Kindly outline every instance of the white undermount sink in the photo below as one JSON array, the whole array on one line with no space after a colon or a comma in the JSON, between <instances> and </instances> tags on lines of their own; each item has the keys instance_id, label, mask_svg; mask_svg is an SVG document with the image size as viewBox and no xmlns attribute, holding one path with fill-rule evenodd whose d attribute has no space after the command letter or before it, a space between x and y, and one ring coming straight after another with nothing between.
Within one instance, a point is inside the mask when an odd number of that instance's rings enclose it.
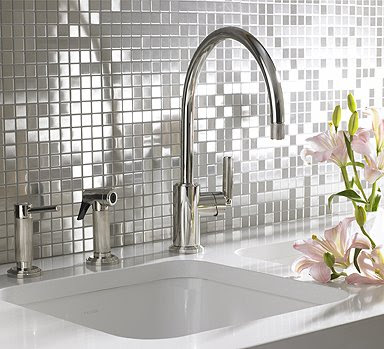
<instances>
[{"instance_id":1,"label":"white undermount sink","mask_svg":"<svg viewBox=\"0 0 384 349\"><path fill-rule=\"evenodd\" d=\"M0 290L0 299L90 328L121 337L144 339L156 339L182 336L229 326L235 326L259 319L343 300L348 294L340 290L260 273L201 261L175 260L116 270L31 283L7 288Z\"/></svg>"}]
</instances>

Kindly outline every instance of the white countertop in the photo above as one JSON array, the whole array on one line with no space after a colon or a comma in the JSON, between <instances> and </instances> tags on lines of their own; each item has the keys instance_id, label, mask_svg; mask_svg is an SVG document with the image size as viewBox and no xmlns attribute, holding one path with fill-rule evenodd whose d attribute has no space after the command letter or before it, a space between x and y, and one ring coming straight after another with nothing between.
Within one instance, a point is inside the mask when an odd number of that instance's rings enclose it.
<instances>
[{"instance_id":1,"label":"white countertop","mask_svg":"<svg viewBox=\"0 0 384 349\"><path fill-rule=\"evenodd\" d=\"M384 314L384 290L382 286L368 287L348 286L341 282L336 282L325 287L337 287L345 290L351 295L346 300L328 305L322 305L293 312L249 322L240 326L228 327L176 338L149 340L123 338L88 328L0 300L0 347L9 349L60 348L168 348L229 348L250 347L341 325ZM124 268L166 260L195 259L250 270L292 277L288 267L273 268L269 262L238 256L235 251L242 248L293 240L309 236L313 233L322 233L326 227L330 227L339 221L339 217L327 217L316 219L310 219L212 234L202 235L202 243L206 249L203 255L175 256L168 252L170 241L156 242L113 249L113 253L123 259L120 268ZM44 273L40 280L45 280L95 272L85 266L84 261L89 254L77 254L40 260L36 260L34 264L42 268ZM7 277L6 272L12 265L0 265L0 289L17 285L20 281ZM26 282L39 282L39 280L27 280Z\"/></svg>"}]
</instances>

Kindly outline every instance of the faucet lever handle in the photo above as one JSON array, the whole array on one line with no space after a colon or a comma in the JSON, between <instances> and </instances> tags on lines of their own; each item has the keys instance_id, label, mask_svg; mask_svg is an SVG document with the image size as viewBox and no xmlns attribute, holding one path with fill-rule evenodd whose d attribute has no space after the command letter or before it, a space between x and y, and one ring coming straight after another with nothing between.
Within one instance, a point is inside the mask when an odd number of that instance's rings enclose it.
<instances>
[{"instance_id":1,"label":"faucet lever handle","mask_svg":"<svg viewBox=\"0 0 384 349\"><path fill-rule=\"evenodd\" d=\"M60 206L56 205L48 205L50 206L32 207L28 209L28 212L33 213L41 213L52 212L56 212L60 211Z\"/></svg>"},{"instance_id":2,"label":"faucet lever handle","mask_svg":"<svg viewBox=\"0 0 384 349\"><path fill-rule=\"evenodd\" d=\"M37 207L32 207L32 204L31 204L27 202L22 202L24 203L18 203L14 205L14 213L15 219L27 219L32 218L30 214L34 213L38 213L55 212L60 211L60 206L56 205L45 206Z\"/></svg>"},{"instance_id":3,"label":"faucet lever handle","mask_svg":"<svg viewBox=\"0 0 384 349\"><path fill-rule=\"evenodd\" d=\"M224 157L223 158L223 179L222 188L223 194L226 200L227 205L231 205L232 204L232 200L233 194L232 195L233 181L233 162L232 157L226 156Z\"/></svg>"}]
</instances>

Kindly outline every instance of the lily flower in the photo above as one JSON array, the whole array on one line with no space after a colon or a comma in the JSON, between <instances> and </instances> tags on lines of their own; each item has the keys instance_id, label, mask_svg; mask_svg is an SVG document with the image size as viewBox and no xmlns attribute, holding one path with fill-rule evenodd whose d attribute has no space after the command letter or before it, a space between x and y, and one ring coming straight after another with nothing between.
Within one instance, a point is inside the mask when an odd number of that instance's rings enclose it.
<instances>
[{"instance_id":1,"label":"lily flower","mask_svg":"<svg viewBox=\"0 0 384 349\"><path fill-rule=\"evenodd\" d=\"M322 162L329 161L333 162L340 167L345 166L348 161L348 156L346 147L344 137L343 131L334 132L332 129L325 132L319 134L306 140L308 142L308 146L303 149L301 153L301 157L307 164L310 156L314 161L318 162Z\"/></svg>"},{"instance_id":2,"label":"lily flower","mask_svg":"<svg viewBox=\"0 0 384 349\"><path fill-rule=\"evenodd\" d=\"M376 144L376 149L377 153L379 153L383 150L384 146L384 119L381 119L378 112L376 108L369 108L366 112L365 114L371 116L372 118L372 128L374 133Z\"/></svg>"},{"instance_id":3,"label":"lily flower","mask_svg":"<svg viewBox=\"0 0 384 349\"><path fill-rule=\"evenodd\" d=\"M325 231L324 238L313 235L311 239L295 241L293 247L297 250L303 253L305 256L298 258L294 263L292 267L294 271L299 273L305 269L309 269L309 274L316 280L323 283L330 281L334 271L324 262L324 254L329 252L334 258L334 267L338 267L345 269L351 264L350 260L350 256L352 248L369 249L371 246L369 241L365 236L358 233L351 234L349 228L351 222L355 220L354 216L344 219L334 227Z\"/></svg>"},{"instance_id":4,"label":"lily flower","mask_svg":"<svg viewBox=\"0 0 384 349\"><path fill-rule=\"evenodd\" d=\"M365 129L359 129L353 139L351 143L352 150L359 154L363 155L366 162L364 169L364 175L366 180L371 184L382 178L384 175L384 151L377 152L378 144L384 144L384 128L383 130L383 139L376 137L376 147L373 140L370 136L370 131ZM380 135L382 131L379 131ZM379 146L383 148L383 145ZM373 126L375 123L373 121Z\"/></svg>"},{"instance_id":5,"label":"lily flower","mask_svg":"<svg viewBox=\"0 0 384 349\"><path fill-rule=\"evenodd\" d=\"M384 151L381 151L378 156L371 156L373 157L366 156L365 159L367 164L366 164L364 173L365 175L366 180L371 184L372 184L380 179L384 176Z\"/></svg>"},{"instance_id":6,"label":"lily flower","mask_svg":"<svg viewBox=\"0 0 384 349\"><path fill-rule=\"evenodd\" d=\"M359 264L361 274L355 273L350 274L346 278L347 283L352 284L384 284L384 259L382 251L382 247L377 247L371 251L371 253L364 251L361 252L357 260L358 266Z\"/></svg>"},{"instance_id":7,"label":"lily flower","mask_svg":"<svg viewBox=\"0 0 384 349\"><path fill-rule=\"evenodd\" d=\"M375 147L373 143L373 139L371 137L371 132L368 130L363 128L359 128L353 138L351 145L352 150L359 154L360 154L366 157L373 157L376 152L375 151Z\"/></svg>"}]
</instances>

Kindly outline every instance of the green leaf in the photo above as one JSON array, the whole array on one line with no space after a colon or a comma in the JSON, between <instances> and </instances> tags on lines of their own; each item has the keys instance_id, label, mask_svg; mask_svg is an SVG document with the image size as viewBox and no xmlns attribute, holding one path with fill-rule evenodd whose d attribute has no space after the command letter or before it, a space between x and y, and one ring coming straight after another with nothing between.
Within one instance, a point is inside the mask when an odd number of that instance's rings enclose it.
<instances>
[{"instance_id":1,"label":"green leaf","mask_svg":"<svg viewBox=\"0 0 384 349\"><path fill-rule=\"evenodd\" d=\"M366 201L362 199L358 193L357 193L352 189L348 189L337 193L330 196L328 200L328 205L330 209L331 207L331 203L335 196L340 196L345 197L357 203L362 203L366 204Z\"/></svg>"},{"instance_id":2,"label":"green leaf","mask_svg":"<svg viewBox=\"0 0 384 349\"><path fill-rule=\"evenodd\" d=\"M360 268L358 264L357 259L361 251L361 249L360 248L356 248L354 254L354 256L353 261L354 265L359 273L360 273Z\"/></svg>"},{"instance_id":3,"label":"green leaf","mask_svg":"<svg viewBox=\"0 0 384 349\"><path fill-rule=\"evenodd\" d=\"M354 165L358 167L363 168L365 167L363 163L362 162L358 162L357 161L353 162L349 162L345 165L348 166L352 166Z\"/></svg>"},{"instance_id":4,"label":"green leaf","mask_svg":"<svg viewBox=\"0 0 384 349\"><path fill-rule=\"evenodd\" d=\"M352 160L354 159L350 141L346 135L344 131L343 133L345 142L347 150L348 155L351 161Z\"/></svg>"},{"instance_id":5,"label":"green leaf","mask_svg":"<svg viewBox=\"0 0 384 349\"><path fill-rule=\"evenodd\" d=\"M372 210L373 212L377 211L381 198L381 195L379 194L378 193L374 199L373 205L372 206Z\"/></svg>"}]
</instances>

